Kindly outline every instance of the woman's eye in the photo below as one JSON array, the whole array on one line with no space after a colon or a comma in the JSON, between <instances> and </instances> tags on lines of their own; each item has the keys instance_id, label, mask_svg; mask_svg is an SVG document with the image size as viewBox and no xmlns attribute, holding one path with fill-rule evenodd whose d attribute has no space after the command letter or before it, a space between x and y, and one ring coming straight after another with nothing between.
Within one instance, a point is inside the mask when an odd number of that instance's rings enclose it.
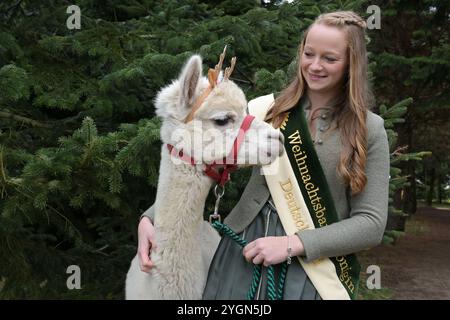
<instances>
[{"instance_id":1,"label":"woman's eye","mask_svg":"<svg viewBox=\"0 0 450 320\"><path fill-rule=\"evenodd\" d=\"M214 121L216 125L220 126L224 126L227 125L230 119L229 118L226 118L222 119L216 119L212 120Z\"/></svg>"},{"instance_id":2,"label":"woman's eye","mask_svg":"<svg viewBox=\"0 0 450 320\"><path fill-rule=\"evenodd\" d=\"M325 57L326 60L332 62L338 61L334 58L330 57Z\"/></svg>"},{"instance_id":3,"label":"woman's eye","mask_svg":"<svg viewBox=\"0 0 450 320\"><path fill-rule=\"evenodd\" d=\"M313 54L308 52L305 52L304 54L309 57L313 56Z\"/></svg>"}]
</instances>

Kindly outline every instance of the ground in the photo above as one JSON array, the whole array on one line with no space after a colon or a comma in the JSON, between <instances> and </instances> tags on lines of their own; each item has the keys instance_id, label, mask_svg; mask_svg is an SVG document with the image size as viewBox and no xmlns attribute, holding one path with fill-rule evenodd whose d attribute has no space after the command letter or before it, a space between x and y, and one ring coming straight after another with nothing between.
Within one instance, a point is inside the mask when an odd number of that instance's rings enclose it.
<instances>
[{"instance_id":1,"label":"ground","mask_svg":"<svg viewBox=\"0 0 450 320\"><path fill-rule=\"evenodd\" d=\"M428 299L435 300L450 299L450 210L445 208L420 207L413 216L409 218L406 227L406 233L398 239L394 245L381 245L359 255L363 272L370 265L379 265L381 272L381 291L375 292L368 290L364 292L367 299L406 299L419 300Z\"/></svg>"}]
</instances>

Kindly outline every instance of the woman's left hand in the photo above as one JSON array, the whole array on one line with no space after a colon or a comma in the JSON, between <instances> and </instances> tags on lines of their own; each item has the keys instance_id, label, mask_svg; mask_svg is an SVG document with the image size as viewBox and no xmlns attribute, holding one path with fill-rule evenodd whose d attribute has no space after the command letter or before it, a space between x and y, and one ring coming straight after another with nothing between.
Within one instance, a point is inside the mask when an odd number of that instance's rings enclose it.
<instances>
[{"instance_id":1,"label":"woman's left hand","mask_svg":"<svg viewBox=\"0 0 450 320\"><path fill-rule=\"evenodd\" d=\"M255 264L262 264L266 266L278 264L286 260L288 256L288 236L280 236L276 237L272 236L272 237L259 238L247 244L243 250L243 254L246 260ZM297 235L290 236L290 243L292 250L292 257L303 254L304 250L303 245Z\"/></svg>"}]
</instances>

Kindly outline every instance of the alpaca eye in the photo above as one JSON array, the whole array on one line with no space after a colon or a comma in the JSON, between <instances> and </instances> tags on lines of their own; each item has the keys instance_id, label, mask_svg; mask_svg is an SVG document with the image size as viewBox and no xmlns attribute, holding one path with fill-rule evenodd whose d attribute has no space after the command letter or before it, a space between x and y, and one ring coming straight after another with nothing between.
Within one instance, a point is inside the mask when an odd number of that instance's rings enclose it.
<instances>
[{"instance_id":1,"label":"alpaca eye","mask_svg":"<svg viewBox=\"0 0 450 320\"><path fill-rule=\"evenodd\" d=\"M224 118L222 119L215 119L213 120L215 124L219 126L223 126L227 125L230 119L231 118Z\"/></svg>"}]
</instances>

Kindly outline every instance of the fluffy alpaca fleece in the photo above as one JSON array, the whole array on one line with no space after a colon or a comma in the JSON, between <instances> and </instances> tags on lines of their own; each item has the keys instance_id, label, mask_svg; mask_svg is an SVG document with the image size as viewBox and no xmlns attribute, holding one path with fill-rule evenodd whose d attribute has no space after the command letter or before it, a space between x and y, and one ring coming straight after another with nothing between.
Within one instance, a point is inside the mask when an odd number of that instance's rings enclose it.
<instances>
[{"instance_id":1,"label":"fluffy alpaca fleece","mask_svg":"<svg viewBox=\"0 0 450 320\"><path fill-rule=\"evenodd\" d=\"M127 299L200 299L206 280L209 265L220 239L218 235L207 222L203 221L203 213L205 201L212 183L211 179L199 172L193 166L183 165L175 165L171 162L167 149L163 146L162 150L160 172L164 174L165 179L159 179L157 198L155 204L155 216L156 240L158 244L157 250L152 252L151 257L155 265L150 274L140 271L137 255L133 260L127 279Z\"/></svg>"},{"instance_id":2,"label":"fluffy alpaca fleece","mask_svg":"<svg viewBox=\"0 0 450 320\"><path fill-rule=\"evenodd\" d=\"M199 140L193 139L194 135L209 129L216 129L221 133L223 138L229 142L233 141L246 114L246 100L242 90L229 80L224 80L215 87L195 114L193 122L183 123L193 103L202 93L208 85L208 80L202 76L202 65L200 56L192 56L182 71L180 78L160 91L155 102L158 116L162 118L161 137L162 142L160 170L156 198L154 206L155 212L154 222L156 233L157 248L150 254L155 266L148 275L140 270L137 255L133 260L126 279L126 299L200 299L205 285L209 266L220 239L217 233L203 218L205 202L213 181L203 173L204 164L225 157L230 151L232 143L216 146L213 136ZM250 128L262 134L263 139L252 140L257 136L246 136L238 153L238 163L245 164L249 154L255 147L273 161L282 151L281 134L266 123L255 119ZM175 163L167 149L167 142L202 162L195 166L182 162ZM225 117L231 119L226 126L217 122ZM213 155L203 151L212 146L216 147ZM180 129L181 135L174 134ZM198 154L197 150L203 150Z\"/></svg>"}]
</instances>

